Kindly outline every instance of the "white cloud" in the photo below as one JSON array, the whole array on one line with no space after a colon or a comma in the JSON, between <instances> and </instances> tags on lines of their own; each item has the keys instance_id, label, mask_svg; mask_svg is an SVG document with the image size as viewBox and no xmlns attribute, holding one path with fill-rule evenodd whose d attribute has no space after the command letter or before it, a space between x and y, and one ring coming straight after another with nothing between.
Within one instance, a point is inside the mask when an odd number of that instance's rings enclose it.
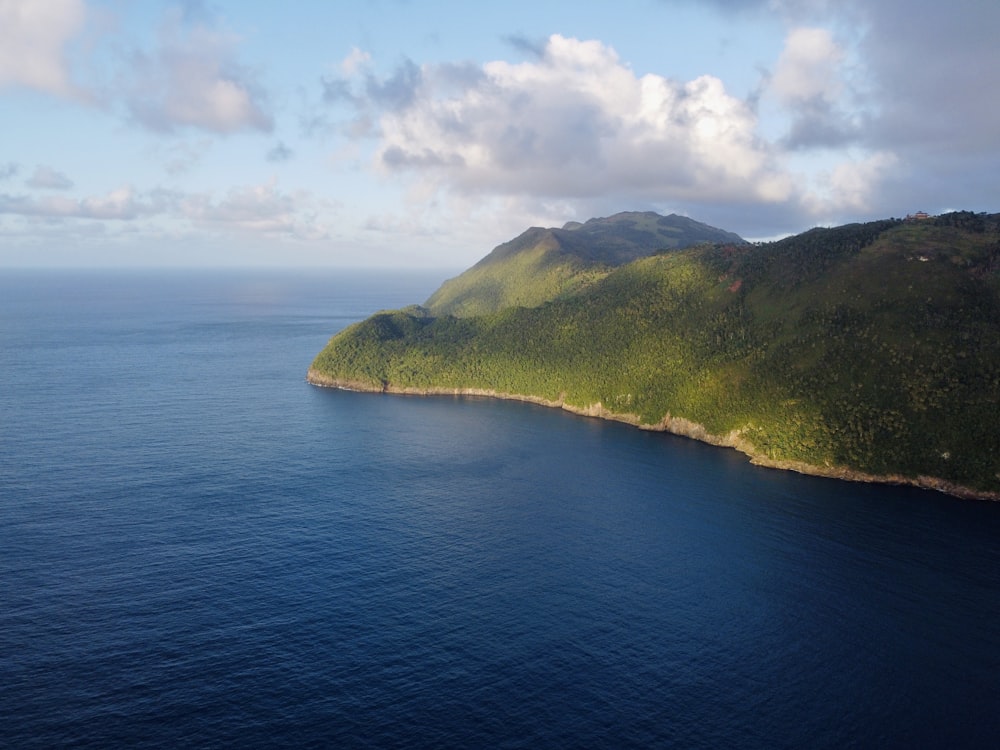
<instances>
[{"instance_id":1,"label":"white cloud","mask_svg":"<svg viewBox=\"0 0 1000 750\"><path fill-rule=\"evenodd\" d=\"M161 24L155 49L148 51L136 50L121 63L116 82L111 85L90 80L84 85L72 78L85 68L93 74L102 52L83 33L88 18L100 25L103 17L106 32L114 26L109 10L88 10L83 0L0 0L0 87L21 87L91 103L99 99L112 108L123 105L135 121L152 130L166 132L185 127L225 134L247 129L269 131L274 127L265 94L253 71L237 62L238 38L196 22L205 13L186 13L178 7L167 12ZM69 59L75 44L78 58Z\"/></svg>"},{"instance_id":2,"label":"white cloud","mask_svg":"<svg viewBox=\"0 0 1000 750\"><path fill-rule=\"evenodd\" d=\"M764 91L780 105L788 131L779 144L788 149L800 150L840 148L856 142L861 134L863 119L871 115L860 102L863 98L857 88L845 49L835 41L833 34L829 29L817 27L798 27L790 30L785 41L785 45Z\"/></svg>"},{"instance_id":3,"label":"white cloud","mask_svg":"<svg viewBox=\"0 0 1000 750\"><path fill-rule=\"evenodd\" d=\"M179 127L192 127L225 134L243 130L271 131L274 122L267 109L265 96L251 71L236 62L235 55L236 38L201 26L190 27L183 24L177 12L168 14L160 30L158 48L149 55L137 51L131 60L127 86L126 104L135 119L152 130L169 132Z\"/></svg>"},{"instance_id":4,"label":"white cloud","mask_svg":"<svg viewBox=\"0 0 1000 750\"><path fill-rule=\"evenodd\" d=\"M71 79L70 68L66 55L66 47L81 29L85 20L86 10L82 0L0 0L0 86L20 86L63 97L78 97L82 94Z\"/></svg>"},{"instance_id":5,"label":"white cloud","mask_svg":"<svg viewBox=\"0 0 1000 750\"><path fill-rule=\"evenodd\" d=\"M793 186L769 147L756 136L757 117L746 103L728 94L720 80L706 75L684 84L655 74L637 77L612 48L596 41L584 41L553 35L540 60L516 64L499 61L485 64L480 75L457 78L449 68L425 66L405 79L410 87L394 96L394 105L381 111L378 164L385 172L414 172L448 190L489 194L527 194L543 197L584 197L626 193L659 200L741 200L755 203L788 200Z\"/></svg>"},{"instance_id":6,"label":"white cloud","mask_svg":"<svg viewBox=\"0 0 1000 750\"><path fill-rule=\"evenodd\" d=\"M786 40L786 45L778 61L771 84L776 93L785 101L795 103L817 99L833 100L837 98L842 87L836 70L844 57L843 50L834 42L831 32L823 28L798 28L791 31Z\"/></svg>"},{"instance_id":7,"label":"white cloud","mask_svg":"<svg viewBox=\"0 0 1000 750\"><path fill-rule=\"evenodd\" d=\"M827 172L819 172L813 180L813 190L806 195L805 203L815 216L833 220L845 216L870 216L875 206L883 197L880 190L899 163L898 157L891 152L881 151L851 160L840 162Z\"/></svg>"},{"instance_id":8,"label":"white cloud","mask_svg":"<svg viewBox=\"0 0 1000 750\"><path fill-rule=\"evenodd\" d=\"M832 205L840 214L850 210L864 215L871 211L872 199L887 171L895 167L898 161L896 155L890 152L876 152L858 161L841 163L834 169L830 179L830 187L832 195Z\"/></svg>"},{"instance_id":9,"label":"white cloud","mask_svg":"<svg viewBox=\"0 0 1000 750\"><path fill-rule=\"evenodd\" d=\"M44 165L38 165L31 177L27 179L25 184L29 187L39 189L67 190L73 186L73 182L64 174Z\"/></svg>"}]
</instances>

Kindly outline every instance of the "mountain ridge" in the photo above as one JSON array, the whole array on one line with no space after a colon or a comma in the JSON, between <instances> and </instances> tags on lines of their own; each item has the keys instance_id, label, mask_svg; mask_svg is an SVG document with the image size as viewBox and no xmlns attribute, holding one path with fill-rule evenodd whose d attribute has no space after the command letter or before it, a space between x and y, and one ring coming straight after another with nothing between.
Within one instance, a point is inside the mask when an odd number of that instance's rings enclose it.
<instances>
[{"instance_id":1,"label":"mountain ridge","mask_svg":"<svg viewBox=\"0 0 1000 750\"><path fill-rule=\"evenodd\" d=\"M620 266L595 281L532 307L513 306L478 316L435 315L421 308L382 312L337 334L315 359L307 377L311 383L385 392L480 394L527 400L655 429L664 429L744 451L757 463L840 478L915 484L960 495L1000 499L1000 263L1000 215L957 212L917 223L893 219L812 230L772 243L706 245L643 257Z\"/></svg>"},{"instance_id":2,"label":"mountain ridge","mask_svg":"<svg viewBox=\"0 0 1000 750\"><path fill-rule=\"evenodd\" d=\"M464 316L486 314L511 306L534 306L564 294L571 294L609 273L613 268L655 253L685 248L702 242L728 242L741 244L746 241L735 234L674 214L662 216L653 212L621 212L608 217L593 218L585 222L568 222L560 228L531 227L515 238L499 245L470 268L455 278L447 280L423 305L434 315L450 314Z\"/></svg>"}]
</instances>

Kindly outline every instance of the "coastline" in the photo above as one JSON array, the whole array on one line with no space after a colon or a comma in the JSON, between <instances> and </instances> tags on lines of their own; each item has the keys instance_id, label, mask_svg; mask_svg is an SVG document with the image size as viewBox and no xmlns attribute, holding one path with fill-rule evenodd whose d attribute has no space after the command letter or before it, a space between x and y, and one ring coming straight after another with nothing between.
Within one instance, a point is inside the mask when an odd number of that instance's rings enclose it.
<instances>
[{"instance_id":1,"label":"coastline","mask_svg":"<svg viewBox=\"0 0 1000 750\"><path fill-rule=\"evenodd\" d=\"M644 423L637 415L610 411L599 402L582 408L567 404L561 399L552 400L530 395L505 393L490 389L430 387L426 388L402 387L387 384L380 388L365 382L332 378L310 367L305 381L314 386L359 392L422 396L469 396L530 403L551 408L559 408L577 415L625 423L642 430L667 433L689 438L715 446L735 449L747 456L751 464L767 468L797 472L801 474L864 483L908 486L937 491L962 499L1000 501L1000 493L976 490L956 484L940 478L922 475L915 478L901 475L873 475L844 467L816 465L798 461L772 459L758 453L752 443L742 438L737 429L725 435L711 434L701 424L667 414L657 423Z\"/></svg>"}]
</instances>

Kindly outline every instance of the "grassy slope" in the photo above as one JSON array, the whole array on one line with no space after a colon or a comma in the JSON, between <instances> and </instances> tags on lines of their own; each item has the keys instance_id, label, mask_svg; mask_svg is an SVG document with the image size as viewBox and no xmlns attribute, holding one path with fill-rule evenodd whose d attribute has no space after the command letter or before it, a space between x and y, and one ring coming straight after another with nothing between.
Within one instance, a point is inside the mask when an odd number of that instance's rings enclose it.
<instances>
[{"instance_id":1,"label":"grassy slope","mask_svg":"<svg viewBox=\"0 0 1000 750\"><path fill-rule=\"evenodd\" d=\"M653 426L669 414L699 423L716 436L736 432L754 454L772 462L801 462L817 467L843 467L872 475L931 476L983 492L1000 492L1000 275L1000 236L992 223L984 232L952 226L945 220L917 225L890 221L811 232L769 245L704 247L642 259L615 270L595 284L536 308L508 308L493 314L467 318L421 316L402 312L380 314L335 336L313 364L313 377L369 388L456 388L535 396L581 408L600 403L603 408Z\"/></svg>"},{"instance_id":2,"label":"grassy slope","mask_svg":"<svg viewBox=\"0 0 1000 750\"><path fill-rule=\"evenodd\" d=\"M568 225L561 229L532 228L513 240L501 245L473 267L443 284L425 303L432 315L454 315L466 317L487 314L512 306L535 306L559 297L574 294L606 275L615 267L662 250L686 247L705 241L743 242L738 236L680 216L660 216L651 212L626 212L609 217Z\"/></svg>"},{"instance_id":3,"label":"grassy slope","mask_svg":"<svg viewBox=\"0 0 1000 750\"><path fill-rule=\"evenodd\" d=\"M446 282L425 304L433 315L447 314L468 317L480 315L513 306L534 306L558 297L575 293L585 286L607 275L612 268L604 264L588 262L563 252L554 237L548 235L540 238L537 243L498 263L474 266L459 276Z\"/></svg>"}]
</instances>

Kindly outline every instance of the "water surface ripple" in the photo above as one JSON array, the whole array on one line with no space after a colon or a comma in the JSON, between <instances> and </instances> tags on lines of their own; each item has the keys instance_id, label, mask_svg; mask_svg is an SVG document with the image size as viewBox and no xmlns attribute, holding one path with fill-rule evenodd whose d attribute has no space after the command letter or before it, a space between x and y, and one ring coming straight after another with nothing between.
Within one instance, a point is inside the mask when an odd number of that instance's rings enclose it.
<instances>
[{"instance_id":1,"label":"water surface ripple","mask_svg":"<svg viewBox=\"0 0 1000 750\"><path fill-rule=\"evenodd\" d=\"M1000 506L911 489L857 485L754 468L734 452L529 405L468 398L385 397L312 388L303 382L306 365L332 332L372 312L425 299L443 277L270 273L20 273L0 277L0 745L12 747L728 747L994 747L1000 726Z\"/></svg>"}]
</instances>

